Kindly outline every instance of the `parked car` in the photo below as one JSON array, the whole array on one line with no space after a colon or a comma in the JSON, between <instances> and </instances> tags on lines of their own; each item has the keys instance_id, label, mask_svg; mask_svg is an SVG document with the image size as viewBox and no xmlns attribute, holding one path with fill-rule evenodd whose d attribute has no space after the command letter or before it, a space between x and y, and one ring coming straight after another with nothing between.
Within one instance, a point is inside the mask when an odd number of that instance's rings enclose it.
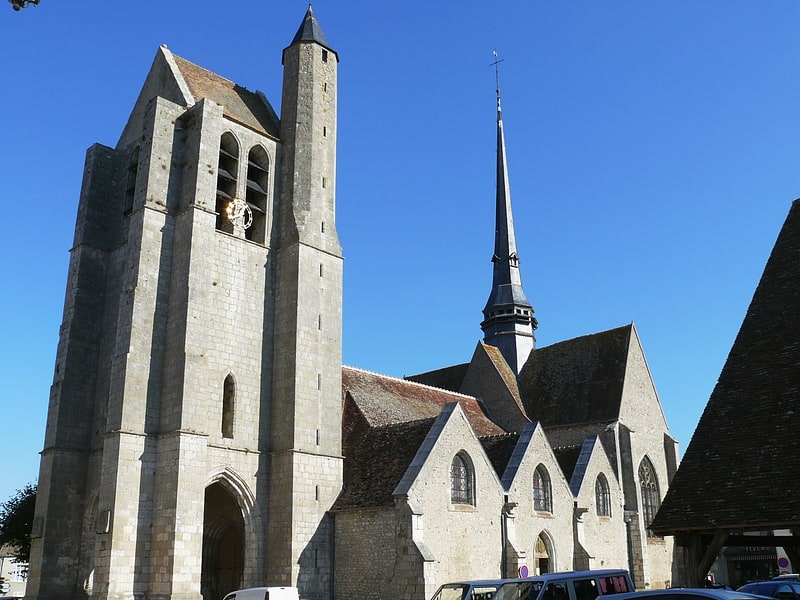
<instances>
[{"instance_id":1,"label":"parked car","mask_svg":"<svg viewBox=\"0 0 800 600\"><path fill-rule=\"evenodd\" d=\"M784 578L746 584L737 589L739 591L768 597L777 598L781 600L800 600L800 581Z\"/></svg>"},{"instance_id":2,"label":"parked car","mask_svg":"<svg viewBox=\"0 0 800 600\"><path fill-rule=\"evenodd\" d=\"M606 569L608 570L594 570L551 573L520 579L505 580L498 589L492 600L594 600L601 596L633 591L634 587L628 571L624 570Z\"/></svg>"},{"instance_id":3,"label":"parked car","mask_svg":"<svg viewBox=\"0 0 800 600\"><path fill-rule=\"evenodd\" d=\"M224 596L224 600L299 600L298 588L294 587L270 586L272 587L260 587L237 590L229 593Z\"/></svg>"},{"instance_id":4,"label":"parked car","mask_svg":"<svg viewBox=\"0 0 800 600\"><path fill-rule=\"evenodd\" d=\"M668 589L658 589L615 595L613 600L765 600L763 596L740 591L736 591L718 588L672 588Z\"/></svg>"},{"instance_id":5,"label":"parked car","mask_svg":"<svg viewBox=\"0 0 800 600\"><path fill-rule=\"evenodd\" d=\"M442 585L433 596L431 600L492 600L498 588L506 580L500 579L494 580L477 580L471 581L453 582Z\"/></svg>"}]
</instances>

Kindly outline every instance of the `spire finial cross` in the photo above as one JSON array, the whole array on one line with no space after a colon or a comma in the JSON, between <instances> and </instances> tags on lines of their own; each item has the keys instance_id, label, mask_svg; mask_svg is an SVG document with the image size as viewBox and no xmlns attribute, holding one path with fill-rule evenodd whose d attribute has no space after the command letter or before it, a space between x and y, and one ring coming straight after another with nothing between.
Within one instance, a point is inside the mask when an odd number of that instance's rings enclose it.
<instances>
[{"instance_id":1,"label":"spire finial cross","mask_svg":"<svg viewBox=\"0 0 800 600\"><path fill-rule=\"evenodd\" d=\"M500 103L500 91L499 68L499 63L505 59L499 59L497 50L495 48L492 52L495 59L489 66L494 66L496 75L496 93L497 97L498 109L499 111Z\"/></svg>"}]
</instances>

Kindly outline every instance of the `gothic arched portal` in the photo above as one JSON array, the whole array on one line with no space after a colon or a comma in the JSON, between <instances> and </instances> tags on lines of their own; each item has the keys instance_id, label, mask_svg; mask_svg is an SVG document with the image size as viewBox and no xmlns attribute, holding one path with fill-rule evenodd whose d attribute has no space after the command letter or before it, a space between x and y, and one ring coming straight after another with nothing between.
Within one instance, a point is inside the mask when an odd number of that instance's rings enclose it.
<instances>
[{"instance_id":1,"label":"gothic arched portal","mask_svg":"<svg viewBox=\"0 0 800 600\"><path fill-rule=\"evenodd\" d=\"M552 542L546 532L542 531L537 537L535 544L534 555L534 561L536 573L538 575L544 574L552 571L555 563Z\"/></svg>"},{"instance_id":2,"label":"gothic arched portal","mask_svg":"<svg viewBox=\"0 0 800 600\"><path fill-rule=\"evenodd\" d=\"M223 597L227 592L241 588L244 552L244 522L239 505L225 486L218 482L206 487L204 510L201 591L204 600L216 600Z\"/></svg>"}]
</instances>

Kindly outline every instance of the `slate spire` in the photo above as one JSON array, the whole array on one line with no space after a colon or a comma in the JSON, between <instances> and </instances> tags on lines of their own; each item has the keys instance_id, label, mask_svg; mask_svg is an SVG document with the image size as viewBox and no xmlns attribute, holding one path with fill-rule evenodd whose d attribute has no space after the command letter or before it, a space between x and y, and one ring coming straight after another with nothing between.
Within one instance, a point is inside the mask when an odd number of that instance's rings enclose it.
<instances>
[{"instance_id":1,"label":"slate spire","mask_svg":"<svg viewBox=\"0 0 800 600\"><path fill-rule=\"evenodd\" d=\"M316 43L330 51L336 56L338 63L338 55L330 46L312 10L311 4L310 4L299 28L290 45L291 46L304 42L312 42Z\"/></svg>"},{"instance_id":2,"label":"slate spire","mask_svg":"<svg viewBox=\"0 0 800 600\"><path fill-rule=\"evenodd\" d=\"M498 76L497 93L497 150L495 238L493 258L493 277L491 293L483 311L484 317L481 327L484 333L484 342L499 349L511 368L518 374L535 345L534 331L537 326L533 308L527 299L522 286L511 205L511 199L501 106L499 80Z\"/></svg>"}]
</instances>

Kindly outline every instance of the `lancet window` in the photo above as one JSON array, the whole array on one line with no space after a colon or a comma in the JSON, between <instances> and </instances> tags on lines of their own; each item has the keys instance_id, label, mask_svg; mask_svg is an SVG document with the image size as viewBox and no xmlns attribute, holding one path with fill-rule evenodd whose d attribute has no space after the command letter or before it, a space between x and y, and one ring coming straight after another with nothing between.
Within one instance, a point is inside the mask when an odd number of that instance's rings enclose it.
<instances>
[{"instance_id":1,"label":"lancet window","mask_svg":"<svg viewBox=\"0 0 800 600\"><path fill-rule=\"evenodd\" d=\"M600 473L597 478L595 484L595 489L596 511L598 516L611 517L611 499L608 481L604 474Z\"/></svg>"},{"instance_id":2,"label":"lancet window","mask_svg":"<svg viewBox=\"0 0 800 600\"><path fill-rule=\"evenodd\" d=\"M551 482L548 471L541 463L534 472L533 485L534 510L544 512L552 512L552 493Z\"/></svg>"},{"instance_id":3,"label":"lancet window","mask_svg":"<svg viewBox=\"0 0 800 600\"><path fill-rule=\"evenodd\" d=\"M642 508L645 528L648 528L648 536L654 536L649 528L660 506L661 496L657 476L654 468L649 458L645 456L640 463L638 474L642 501Z\"/></svg>"}]
</instances>

